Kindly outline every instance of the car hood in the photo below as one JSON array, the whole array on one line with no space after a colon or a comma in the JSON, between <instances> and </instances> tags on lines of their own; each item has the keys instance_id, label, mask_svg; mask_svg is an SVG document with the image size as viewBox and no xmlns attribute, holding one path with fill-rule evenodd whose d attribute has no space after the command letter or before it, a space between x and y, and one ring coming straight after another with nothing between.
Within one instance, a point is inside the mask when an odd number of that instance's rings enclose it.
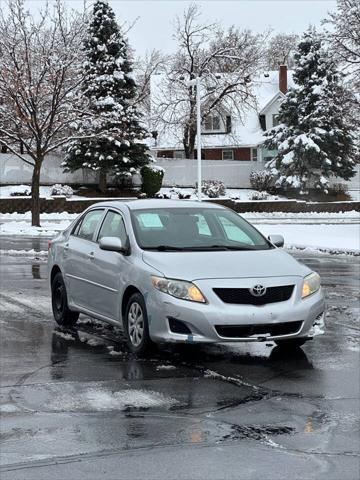
<instances>
[{"instance_id":1,"label":"car hood","mask_svg":"<svg viewBox=\"0 0 360 480\"><path fill-rule=\"evenodd\" d=\"M168 252L161 252L147 251L143 252L143 261L167 277L192 281L203 279L218 278L243 278L293 276L304 276L311 272L307 267L301 264L290 255L281 249L276 248L268 250L246 251Z\"/></svg>"}]
</instances>

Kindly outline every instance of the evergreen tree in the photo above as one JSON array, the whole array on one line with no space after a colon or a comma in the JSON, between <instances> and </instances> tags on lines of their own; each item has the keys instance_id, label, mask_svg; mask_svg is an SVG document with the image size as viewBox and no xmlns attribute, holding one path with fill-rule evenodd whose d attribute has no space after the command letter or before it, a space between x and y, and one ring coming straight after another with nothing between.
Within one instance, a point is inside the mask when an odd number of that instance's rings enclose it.
<instances>
[{"instance_id":1,"label":"evergreen tree","mask_svg":"<svg viewBox=\"0 0 360 480\"><path fill-rule=\"evenodd\" d=\"M304 35L298 46L295 56L295 66L294 77L295 87L288 92L279 112L279 125L266 133L265 147L278 150L277 155L266 166L271 169L278 186L300 189L301 193L312 187L327 193L330 176L340 177L347 180L355 174L354 169L356 153L354 138L355 128L346 112L348 102L344 101L348 94L343 86L341 77L319 34L311 27Z\"/></svg>"},{"instance_id":2,"label":"evergreen tree","mask_svg":"<svg viewBox=\"0 0 360 480\"><path fill-rule=\"evenodd\" d=\"M99 186L103 192L106 188L106 174L110 173L122 176L129 176L150 162L150 154L146 144L147 132L142 125L134 101L136 94L136 85L132 75L132 64L129 57L129 46L116 21L114 12L105 0L97 0L94 5L91 19L89 24L87 37L84 43L84 52L86 59L83 64L84 78L78 104L81 115L75 127L80 135L85 138L71 142L67 150L63 165L66 171L74 171L81 168L88 168L99 172Z\"/></svg>"}]
</instances>

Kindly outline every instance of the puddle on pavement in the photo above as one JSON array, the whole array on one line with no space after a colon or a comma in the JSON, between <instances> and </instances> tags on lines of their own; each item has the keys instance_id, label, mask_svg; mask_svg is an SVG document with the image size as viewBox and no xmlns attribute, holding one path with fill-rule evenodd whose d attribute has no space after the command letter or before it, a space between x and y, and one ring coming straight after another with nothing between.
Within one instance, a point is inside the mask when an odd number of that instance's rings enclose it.
<instances>
[{"instance_id":1,"label":"puddle on pavement","mask_svg":"<svg viewBox=\"0 0 360 480\"><path fill-rule=\"evenodd\" d=\"M223 438L224 441L231 440L241 440L245 439L262 440L266 439L266 437L286 434L290 434L295 432L295 428L287 426L279 426L267 425L263 426L257 425L233 425L231 428L231 432Z\"/></svg>"}]
</instances>

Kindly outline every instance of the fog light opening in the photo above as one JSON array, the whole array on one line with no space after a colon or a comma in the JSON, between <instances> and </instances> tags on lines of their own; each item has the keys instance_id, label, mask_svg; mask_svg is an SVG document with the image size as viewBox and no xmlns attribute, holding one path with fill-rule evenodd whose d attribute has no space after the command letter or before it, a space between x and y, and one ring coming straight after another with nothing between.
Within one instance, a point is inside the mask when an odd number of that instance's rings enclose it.
<instances>
[{"instance_id":1,"label":"fog light opening","mask_svg":"<svg viewBox=\"0 0 360 480\"><path fill-rule=\"evenodd\" d=\"M188 326L182 321L174 318L172 317L168 317L169 327L171 332L173 333L187 335L192 334L192 332Z\"/></svg>"}]
</instances>

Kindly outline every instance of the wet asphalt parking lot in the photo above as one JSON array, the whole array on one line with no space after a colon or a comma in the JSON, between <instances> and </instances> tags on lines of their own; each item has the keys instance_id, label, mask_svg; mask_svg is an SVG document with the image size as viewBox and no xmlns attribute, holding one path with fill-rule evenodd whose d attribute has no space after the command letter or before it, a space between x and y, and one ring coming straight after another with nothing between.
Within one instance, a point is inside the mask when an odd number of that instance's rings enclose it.
<instances>
[{"instance_id":1,"label":"wet asphalt parking lot","mask_svg":"<svg viewBox=\"0 0 360 480\"><path fill-rule=\"evenodd\" d=\"M360 478L359 391L359 257L295 252L296 257L321 274L327 298L327 332L292 353L284 353L272 343L169 347L146 358L138 358L127 353L121 332L84 316L75 330L61 330L53 323L47 282L46 257L2 254L0 266L1 300L1 388L0 392L1 430L1 480L14 479L207 479L356 479ZM13 239L2 237L2 250L47 250L46 239Z\"/></svg>"}]
</instances>

